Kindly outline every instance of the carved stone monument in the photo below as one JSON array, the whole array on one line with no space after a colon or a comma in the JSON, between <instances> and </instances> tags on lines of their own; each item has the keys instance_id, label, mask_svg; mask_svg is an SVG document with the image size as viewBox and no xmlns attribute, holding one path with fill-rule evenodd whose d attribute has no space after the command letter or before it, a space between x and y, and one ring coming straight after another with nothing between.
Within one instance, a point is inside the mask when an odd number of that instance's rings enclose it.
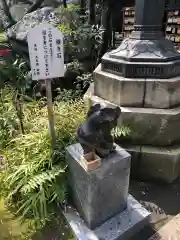
<instances>
[{"instance_id":1,"label":"carved stone monument","mask_svg":"<svg viewBox=\"0 0 180 240\"><path fill-rule=\"evenodd\" d=\"M94 72L94 82L89 89L86 96L91 96L93 102L104 104L107 106L121 106L121 122L117 123L127 126L131 130L131 134L126 142L126 145L121 144L132 156L131 172L136 177L142 180L152 180L156 179L165 181L170 183L180 176L180 136L178 130L180 127L180 53L176 51L173 44L170 40L166 40L162 31L162 25L165 7L165 0L136 0L135 15L135 22L134 31L129 38L125 39L117 49L107 53L103 57L101 63Z\"/></svg>"},{"instance_id":2,"label":"carved stone monument","mask_svg":"<svg viewBox=\"0 0 180 240\"><path fill-rule=\"evenodd\" d=\"M99 104L95 104L90 109L87 115L86 121L80 126L77 132L79 143L67 147L67 160L69 168L69 179L75 210L71 207L65 214L65 215L75 234L78 240L99 240L104 239L108 240L125 239L125 236L130 236L146 224L150 213L144 209L132 196L128 195L131 157L129 153L117 145L115 145L111 133L112 129L117 126L117 121L120 115L121 111L119 107L111 108ZM81 159L87 156L88 153L93 153L101 158L101 164L90 169L84 167L82 163ZM95 159L88 159L89 161L93 161Z\"/></svg>"}]
</instances>

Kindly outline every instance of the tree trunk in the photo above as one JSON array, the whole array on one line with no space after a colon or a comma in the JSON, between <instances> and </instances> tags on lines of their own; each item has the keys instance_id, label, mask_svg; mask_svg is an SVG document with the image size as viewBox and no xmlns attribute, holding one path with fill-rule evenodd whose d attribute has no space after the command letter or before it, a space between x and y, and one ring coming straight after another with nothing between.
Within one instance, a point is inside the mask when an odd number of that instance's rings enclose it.
<instances>
[{"instance_id":1,"label":"tree trunk","mask_svg":"<svg viewBox=\"0 0 180 240\"><path fill-rule=\"evenodd\" d=\"M64 8L67 8L67 4L66 0L63 0L63 4Z\"/></svg>"},{"instance_id":2,"label":"tree trunk","mask_svg":"<svg viewBox=\"0 0 180 240\"><path fill-rule=\"evenodd\" d=\"M89 13L88 22L90 25L94 25L96 23L95 18L95 8L96 0L88 0L88 5Z\"/></svg>"},{"instance_id":3,"label":"tree trunk","mask_svg":"<svg viewBox=\"0 0 180 240\"><path fill-rule=\"evenodd\" d=\"M15 24L16 23L12 17L7 3L6 0L2 0L3 8L4 12L8 18L9 21L11 26Z\"/></svg>"},{"instance_id":4,"label":"tree trunk","mask_svg":"<svg viewBox=\"0 0 180 240\"><path fill-rule=\"evenodd\" d=\"M44 1L45 0L36 0L35 3L32 4L27 11L27 13L30 13L38 9Z\"/></svg>"},{"instance_id":5,"label":"tree trunk","mask_svg":"<svg viewBox=\"0 0 180 240\"><path fill-rule=\"evenodd\" d=\"M86 14L85 13L85 0L80 0L80 10L82 15Z\"/></svg>"},{"instance_id":6,"label":"tree trunk","mask_svg":"<svg viewBox=\"0 0 180 240\"><path fill-rule=\"evenodd\" d=\"M98 56L97 65L100 63L102 56L106 53L108 49L110 44L111 44L112 36L112 16L110 4L110 1L113 1L111 0L103 0L103 6L101 22L101 28L103 32L102 37L102 44L101 44Z\"/></svg>"}]
</instances>

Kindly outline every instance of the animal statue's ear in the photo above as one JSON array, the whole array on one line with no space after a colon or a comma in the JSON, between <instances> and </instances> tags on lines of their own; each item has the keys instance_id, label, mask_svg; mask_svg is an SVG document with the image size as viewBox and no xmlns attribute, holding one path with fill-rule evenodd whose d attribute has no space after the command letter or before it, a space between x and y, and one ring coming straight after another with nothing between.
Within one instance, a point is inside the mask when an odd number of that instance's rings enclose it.
<instances>
[{"instance_id":1,"label":"animal statue's ear","mask_svg":"<svg viewBox=\"0 0 180 240\"><path fill-rule=\"evenodd\" d=\"M104 120L108 120L111 121L116 119L119 118L121 111L122 110L118 107L114 108L110 108L106 107L107 108L102 108L101 111L101 116L104 117Z\"/></svg>"},{"instance_id":2,"label":"animal statue's ear","mask_svg":"<svg viewBox=\"0 0 180 240\"><path fill-rule=\"evenodd\" d=\"M88 117L94 113L100 110L101 109L101 105L99 104L95 104L91 106L89 110L87 115Z\"/></svg>"},{"instance_id":3,"label":"animal statue's ear","mask_svg":"<svg viewBox=\"0 0 180 240\"><path fill-rule=\"evenodd\" d=\"M114 118L114 116L113 118L114 112L112 108L104 107L106 108L101 108L100 114L102 118L106 121L106 120L110 120Z\"/></svg>"}]
</instances>

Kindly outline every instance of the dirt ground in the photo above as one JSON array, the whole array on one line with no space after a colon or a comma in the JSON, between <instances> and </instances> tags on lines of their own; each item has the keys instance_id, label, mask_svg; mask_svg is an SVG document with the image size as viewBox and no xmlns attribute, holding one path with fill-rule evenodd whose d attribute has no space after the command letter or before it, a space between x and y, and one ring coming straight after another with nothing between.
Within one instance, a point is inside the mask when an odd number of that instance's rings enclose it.
<instances>
[{"instance_id":1,"label":"dirt ground","mask_svg":"<svg viewBox=\"0 0 180 240\"><path fill-rule=\"evenodd\" d=\"M151 225L147 226L134 236L133 236L131 240L144 240L149 239L149 237L153 235L157 230L170 220L176 215L180 213L180 181L178 181L173 184L167 185L168 184L152 183L146 183L134 181L131 181L130 186L130 193L139 201L150 211L152 212L152 220Z\"/></svg>"}]
</instances>

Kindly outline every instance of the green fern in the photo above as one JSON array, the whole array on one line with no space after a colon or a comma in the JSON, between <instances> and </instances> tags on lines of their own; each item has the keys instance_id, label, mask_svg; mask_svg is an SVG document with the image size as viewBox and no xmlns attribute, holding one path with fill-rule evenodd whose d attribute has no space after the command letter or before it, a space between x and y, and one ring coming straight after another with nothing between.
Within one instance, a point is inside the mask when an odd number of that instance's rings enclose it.
<instances>
[{"instance_id":1,"label":"green fern","mask_svg":"<svg viewBox=\"0 0 180 240\"><path fill-rule=\"evenodd\" d=\"M48 205L56 202L58 204L64 201L66 192L65 187L63 175L65 172L65 167L63 170L60 165L54 166L53 165L52 169L45 170L40 173L38 172L36 175L35 168L32 168L32 164L25 164L27 165L22 165L12 174L6 179L6 182L11 190L12 190L8 196L8 200L10 200L14 197L20 196L21 201L19 202L20 206L16 214L21 214L22 218L32 215L37 219L46 219L48 216ZM34 171L34 177L32 175Z\"/></svg>"},{"instance_id":2,"label":"green fern","mask_svg":"<svg viewBox=\"0 0 180 240\"><path fill-rule=\"evenodd\" d=\"M59 166L53 166L51 170L47 170L41 173L34 176L30 179L29 179L28 183L21 188L21 192L24 194L30 193L31 192L35 190L35 189L39 189L44 184L48 182L50 183L54 183L53 182L60 174L65 172L65 169L63 169Z\"/></svg>"},{"instance_id":3,"label":"green fern","mask_svg":"<svg viewBox=\"0 0 180 240\"><path fill-rule=\"evenodd\" d=\"M121 127L117 127L112 130L112 135L116 138L127 137L131 135L131 129L129 127L125 126L122 125Z\"/></svg>"},{"instance_id":4,"label":"green fern","mask_svg":"<svg viewBox=\"0 0 180 240\"><path fill-rule=\"evenodd\" d=\"M0 32L0 47L1 49L4 45L4 49L5 48L9 47L9 44L6 43L7 39L6 34L5 32ZM2 43L3 43L3 44L2 45Z\"/></svg>"},{"instance_id":5,"label":"green fern","mask_svg":"<svg viewBox=\"0 0 180 240\"><path fill-rule=\"evenodd\" d=\"M67 188L66 185L66 172L65 151L65 147L70 144L75 140L76 132L78 126L84 120L86 113L83 100L75 101L65 101L55 102L54 107L54 115L56 123L57 143L56 149L52 153L47 113L47 107L40 107L39 102L24 103L24 119L25 134L23 136L18 130L13 137L7 137L6 146L1 152L6 156L8 167L6 172L0 174L0 192L3 197L7 199L9 204L13 207L16 206L17 214L25 218L37 219L37 222L45 221L52 215L59 204L65 201ZM12 103L12 91L8 89L6 90L8 91L2 90L1 98L0 111L1 118L6 120L8 128L9 130L10 123L8 119L14 119L15 113ZM0 144L2 139L0 137Z\"/></svg>"}]
</instances>

